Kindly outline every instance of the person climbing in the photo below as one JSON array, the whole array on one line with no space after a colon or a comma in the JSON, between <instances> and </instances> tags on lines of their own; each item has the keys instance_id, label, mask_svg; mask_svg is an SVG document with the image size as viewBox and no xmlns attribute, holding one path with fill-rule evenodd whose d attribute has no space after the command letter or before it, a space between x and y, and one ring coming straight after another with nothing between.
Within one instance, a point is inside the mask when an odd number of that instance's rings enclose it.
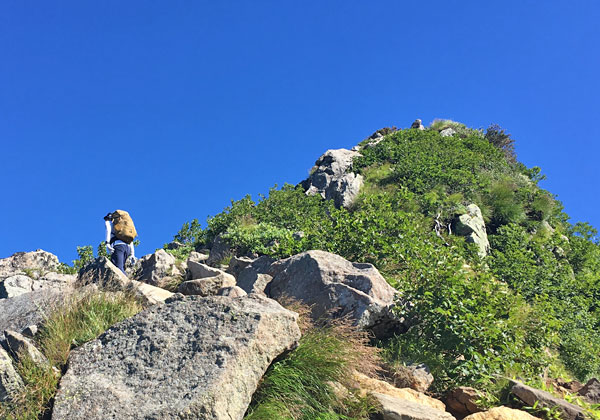
<instances>
[{"instance_id":1,"label":"person climbing","mask_svg":"<svg viewBox=\"0 0 600 420\"><path fill-rule=\"evenodd\" d=\"M106 232L106 245L108 250L111 254L110 261L121 270L126 275L125 264L128 258L132 258L135 262L135 251L133 241L137 234L132 220L128 212L121 210L117 210L104 216Z\"/></svg>"}]
</instances>

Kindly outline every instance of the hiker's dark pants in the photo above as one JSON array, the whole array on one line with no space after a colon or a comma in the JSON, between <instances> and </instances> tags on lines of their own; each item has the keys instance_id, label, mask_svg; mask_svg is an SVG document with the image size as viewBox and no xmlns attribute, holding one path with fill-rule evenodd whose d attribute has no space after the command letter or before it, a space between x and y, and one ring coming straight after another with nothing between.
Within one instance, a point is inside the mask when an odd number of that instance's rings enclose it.
<instances>
[{"instance_id":1,"label":"hiker's dark pants","mask_svg":"<svg viewBox=\"0 0 600 420\"><path fill-rule=\"evenodd\" d=\"M118 244L114 246L114 250L111 255L111 262L117 266L124 274L126 274L125 269L125 263L127 259L130 255L130 249L128 245L122 244Z\"/></svg>"}]
</instances>

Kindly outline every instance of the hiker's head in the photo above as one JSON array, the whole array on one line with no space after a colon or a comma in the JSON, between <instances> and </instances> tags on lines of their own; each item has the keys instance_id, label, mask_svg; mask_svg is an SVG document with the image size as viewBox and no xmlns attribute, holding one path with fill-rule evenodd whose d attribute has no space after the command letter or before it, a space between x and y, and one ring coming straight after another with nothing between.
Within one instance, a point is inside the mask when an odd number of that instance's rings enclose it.
<instances>
[{"instance_id":1,"label":"hiker's head","mask_svg":"<svg viewBox=\"0 0 600 420\"><path fill-rule=\"evenodd\" d=\"M108 213L103 219L106 221L112 221L112 213Z\"/></svg>"}]
</instances>

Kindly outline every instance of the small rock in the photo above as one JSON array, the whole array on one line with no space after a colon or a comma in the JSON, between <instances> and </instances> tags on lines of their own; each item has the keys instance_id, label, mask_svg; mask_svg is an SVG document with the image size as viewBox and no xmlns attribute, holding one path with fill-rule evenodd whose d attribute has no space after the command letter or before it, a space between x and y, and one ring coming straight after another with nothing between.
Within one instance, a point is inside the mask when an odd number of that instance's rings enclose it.
<instances>
[{"instance_id":1,"label":"small rock","mask_svg":"<svg viewBox=\"0 0 600 420\"><path fill-rule=\"evenodd\" d=\"M185 295L189 295L210 296L217 295L218 291L223 288L235 286L235 279L230 275L224 276L223 274L219 274L212 277L208 277L186 281L179 285L177 291Z\"/></svg>"},{"instance_id":2,"label":"small rock","mask_svg":"<svg viewBox=\"0 0 600 420\"><path fill-rule=\"evenodd\" d=\"M381 406L381 411L374 417L380 420L457 420L451 414L428 406L419 404L408 400L393 397L375 392L371 394Z\"/></svg>"},{"instance_id":3,"label":"small rock","mask_svg":"<svg viewBox=\"0 0 600 420\"><path fill-rule=\"evenodd\" d=\"M440 131L440 135L443 137L448 137L453 136L456 134L456 130L450 127L448 127Z\"/></svg>"},{"instance_id":4,"label":"small rock","mask_svg":"<svg viewBox=\"0 0 600 420\"><path fill-rule=\"evenodd\" d=\"M292 238L297 241L298 241L305 237L305 233L302 231L297 231L292 234Z\"/></svg>"},{"instance_id":5,"label":"small rock","mask_svg":"<svg viewBox=\"0 0 600 420\"><path fill-rule=\"evenodd\" d=\"M226 296L234 298L242 297L247 296L247 294L244 290L237 286L234 286L230 287L224 287L218 290L217 293L218 296Z\"/></svg>"},{"instance_id":6,"label":"small rock","mask_svg":"<svg viewBox=\"0 0 600 420\"><path fill-rule=\"evenodd\" d=\"M236 278L238 277L240 272L251 264L255 259L244 256L240 257L234 257L231 258L228 268L226 272L232 275Z\"/></svg>"},{"instance_id":7,"label":"small rock","mask_svg":"<svg viewBox=\"0 0 600 420\"><path fill-rule=\"evenodd\" d=\"M467 242L474 243L478 246L479 250L478 253L481 258L485 257L489 251L490 247L486 231L485 223L480 210L478 206L474 204L470 204L467 208L467 213L461 215L454 221L454 230L456 234L467 237Z\"/></svg>"},{"instance_id":8,"label":"small rock","mask_svg":"<svg viewBox=\"0 0 600 420\"><path fill-rule=\"evenodd\" d=\"M591 404L600 404L600 381L596 378L592 378L579 390L578 394L580 395Z\"/></svg>"},{"instance_id":9,"label":"small rock","mask_svg":"<svg viewBox=\"0 0 600 420\"><path fill-rule=\"evenodd\" d=\"M99 257L89 264L82 268L79 272L75 287L82 287L88 284L95 284L102 289L113 291L125 290L128 286L130 281L126 275L119 269L106 257Z\"/></svg>"},{"instance_id":10,"label":"small rock","mask_svg":"<svg viewBox=\"0 0 600 420\"><path fill-rule=\"evenodd\" d=\"M460 416L464 416L482 411L480 407L477 404L477 400L482 397L476 389L469 387L458 387L449 393L446 399L446 403L449 411Z\"/></svg>"},{"instance_id":11,"label":"small rock","mask_svg":"<svg viewBox=\"0 0 600 420\"><path fill-rule=\"evenodd\" d=\"M13 395L23 388L24 384L21 378L13 366L12 359L4 349L0 345L0 402L5 402L10 400Z\"/></svg>"},{"instance_id":12,"label":"small rock","mask_svg":"<svg viewBox=\"0 0 600 420\"><path fill-rule=\"evenodd\" d=\"M194 251L192 251L188 257L188 261L194 261L192 262L202 263L206 262L209 257L208 253L202 253Z\"/></svg>"},{"instance_id":13,"label":"small rock","mask_svg":"<svg viewBox=\"0 0 600 420\"><path fill-rule=\"evenodd\" d=\"M37 325L29 325L22 330L22 335L26 336L24 337L32 338L37 334L38 330L38 329Z\"/></svg>"},{"instance_id":14,"label":"small rock","mask_svg":"<svg viewBox=\"0 0 600 420\"><path fill-rule=\"evenodd\" d=\"M422 123L422 120L420 119L416 119L412 124L410 128L413 129L424 130L425 128Z\"/></svg>"},{"instance_id":15,"label":"small rock","mask_svg":"<svg viewBox=\"0 0 600 420\"><path fill-rule=\"evenodd\" d=\"M210 250L209 257L206 261L207 264L212 266L222 264L220 263L226 260L226 259L234 256L234 253L227 242L222 236L223 235L218 235L215 239L212 246Z\"/></svg>"},{"instance_id":16,"label":"small rock","mask_svg":"<svg viewBox=\"0 0 600 420\"><path fill-rule=\"evenodd\" d=\"M496 407L484 412L475 413L468 416L462 420L539 420L538 418L533 416L526 412L502 406L503 407Z\"/></svg>"},{"instance_id":17,"label":"small rock","mask_svg":"<svg viewBox=\"0 0 600 420\"><path fill-rule=\"evenodd\" d=\"M215 277L218 276L228 279L227 282L235 285L236 281L235 277L228 273L220 269L209 266L205 264L199 263L192 261L188 261L187 265L191 276L192 280Z\"/></svg>"},{"instance_id":18,"label":"small rock","mask_svg":"<svg viewBox=\"0 0 600 420\"><path fill-rule=\"evenodd\" d=\"M40 289L41 288L38 282L27 276L23 275L14 275L3 280L5 281L0 282L0 299L5 298L11 298Z\"/></svg>"},{"instance_id":19,"label":"small rock","mask_svg":"<svg viewBox=\"0 0 600 420\"><path fill-rule=\"evenodd\" d=\"M404 388L410 388L420 392L425 392L430 387L434 380L433 376L430 372L428 367L424 364L416 364L418 365L400 366L394 369L394 384L399 387Z\"/></svg>"},{"instance_id":20,"label":"small rock","mask_svg":"<svg viewBox=\"0 0 600 420\"><path fill-rule=\"evenodd\" d=\"M184 273L179 270L177 266L175 257L163 249L159 249L153 254L147 255L141 258L140 261L141 268L137 280L154 286L163 287L172 282L176 278L182 277Z\"/></svg>"},{"instance_id":21,"label":"small rock","mask_svg":"<svg viewBox=\"0 0 600 420\"><path fill-rule=\"evenodd\" d=\"M180 242L176 241L172 241L166 245L166 248L170 250L174 250L179 249L185 247L185 245Z\"/></svg>"},{"instance_id":22,"label":"small rock","mask_svg":"<svg viewBox=\"0 0 600 420\"><path fill-rule=\"evenodd\" d=\"M35 363L39 365L50 365L48 360L34 345L32 342L21 334L14 331L6 330L4 332L8 346L17 363L23 355L27 356Z\"/></svg>"},{"instance_id":23,"label":"small rock","mask_svg":"<svg viewBox=\"0 0 600 420\"><path fill-rule=\"evenodd\" d=\"M562 399L555 397L548 392L530 387L516 381L510 392L530 406L533 406L539 400L538 407L541 408L549 408L558 407L566 420L579 420L585 418L585 415L583 409Z\"/></svg>"}]
</instances>

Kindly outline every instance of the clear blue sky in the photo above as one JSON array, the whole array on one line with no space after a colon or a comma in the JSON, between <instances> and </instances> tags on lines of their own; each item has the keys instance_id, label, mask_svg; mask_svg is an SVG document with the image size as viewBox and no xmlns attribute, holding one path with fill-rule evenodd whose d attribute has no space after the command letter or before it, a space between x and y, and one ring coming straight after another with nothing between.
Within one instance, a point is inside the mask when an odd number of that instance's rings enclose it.
<instances>
[{"instance_id":1,"label":"clear blue sky","mask_svg":"<svg viewBox=\"0 0 600 420\"><path fill-rule=\"evenodd\" d=\"M2 191L0 202L0 258L42 247L68 262L76 257L76 245L97 244L103 239L103 215L116 208L126 209L133 215L142 241L137 256L149 253L171 239L183 222L196 217L203 221L246 194L266 193L273 184L296 183L304 179L315 160L328 148L351 147L381 126L408 127L416 117L429 124L434 118L451 118L476 128L498 123L516 138L518 158L528 166L541 166L548 179L542 185L560 198L573 221L587 221L600 228L599 121L600 1L303 1L67 1L55 2L8 0L0 2L0 176Z\"/></svg>"}]
</instances>

